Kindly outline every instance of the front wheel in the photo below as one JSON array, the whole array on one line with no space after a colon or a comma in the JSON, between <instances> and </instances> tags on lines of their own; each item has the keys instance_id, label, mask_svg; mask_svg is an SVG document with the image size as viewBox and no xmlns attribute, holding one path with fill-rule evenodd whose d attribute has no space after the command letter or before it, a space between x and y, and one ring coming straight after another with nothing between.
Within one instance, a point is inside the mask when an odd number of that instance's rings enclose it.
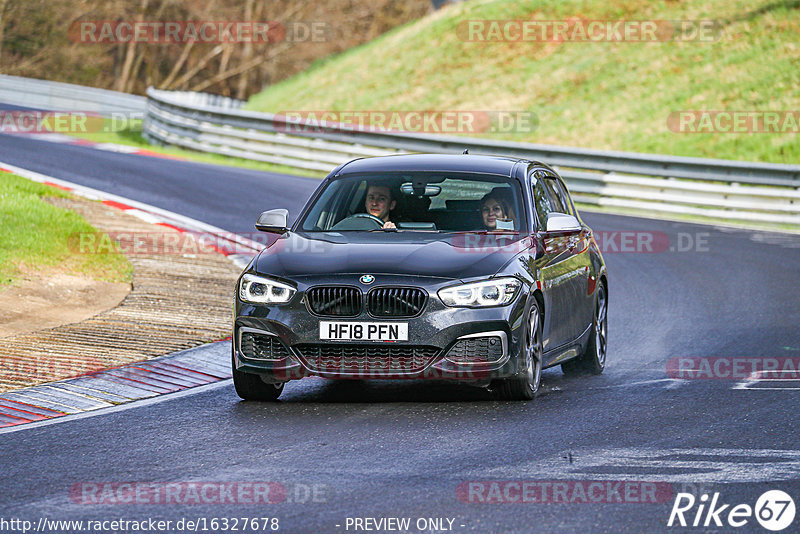
<instances>
[{"instance_id":1,"label":"front wheel","mask_svg":"<svg viewBox=\"0 0 800 534\"><path fill-rule=\"evenodd\" d=\"M528 314L526 343L520 354L522 367L517 376L511 378L498 381L496 390L500 398L504 400L532 400L539 393L541 382L543 347L542 338L542 322L538 304L534 301Z\"/></svg>"},{"instance_id":2,"label":"front wheel","mask_svg":"<svg viewBox=\"0 0 800 534\"><path fill-rule=\"evenodd\" d=\"M264 382L259 375L243 372L236 369L235 359L232 355L232 373L233 381L237 395L244 400L255 401L276 401L282 392L284 387L284 383L270 384Z\"/></svg>"},{"instance_id":3,"label":"front wheel","mask_svg":"<svg viewBox=\"0 0 800 534\"><path fill-rule=\"evenodd\" d=\"M593 374L598 375L604 371L607 351L607 317L608 303L606 287L601 283L598 287L592 326L586 349L582 355L561 365L563 373L567 375Z\"/></svg>"}]
</instances>

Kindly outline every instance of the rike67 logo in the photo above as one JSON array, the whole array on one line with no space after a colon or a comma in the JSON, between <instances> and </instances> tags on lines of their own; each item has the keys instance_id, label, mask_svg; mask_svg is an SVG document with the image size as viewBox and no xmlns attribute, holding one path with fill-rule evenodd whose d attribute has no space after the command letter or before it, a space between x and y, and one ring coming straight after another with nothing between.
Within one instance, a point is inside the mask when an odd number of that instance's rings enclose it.
<instances>
[{"instance_id":1,"label":"rike67 logo","mask_svg":"<svg viewBox=\"0 0 800 534\"><path fill-rule=\"evenodd\" d=\"M733 505L721 502L720 493L716 491L711 498L705 493L697 499L692 493L678 493L672 508L668 521L667 526L697 527L708 528L729 526L737 528L745 526L755 517L756 521L764 528L771 531L781 531L791 525L795 517L795 504L791 496L780 490L771 490L762 494L756 501L754 507L744 503Z\"/></svg>"}]
</instances>

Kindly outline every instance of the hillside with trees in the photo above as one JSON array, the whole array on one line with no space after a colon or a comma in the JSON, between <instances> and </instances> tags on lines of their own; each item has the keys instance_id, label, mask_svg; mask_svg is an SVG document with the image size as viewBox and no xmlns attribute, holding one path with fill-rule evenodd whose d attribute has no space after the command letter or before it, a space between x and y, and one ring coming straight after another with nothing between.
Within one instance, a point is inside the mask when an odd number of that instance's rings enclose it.
<instances>
[{"instance_id":1,"label":"hillside with trees","mask_svg":"<svg viewBox=\"0 0 800 534\"><path fill-rule=\"evenodd\" d=\"M431 0L328 0L324 2L310 2L303 0L238 0L230 2L206 0L0 0L0 73L73 83L140 94L150 85L163 89L205 91L244 99L266 87L303 70L316 60L369 41L391 29L426 15L432 8ZM91 42L76 31L81 22L105 22L114 24L139 22L166 21L227 21L267 21L282 28L277 38L266 43L193 41L165 43L139 42Z\"/></svg>"}]
</instances>

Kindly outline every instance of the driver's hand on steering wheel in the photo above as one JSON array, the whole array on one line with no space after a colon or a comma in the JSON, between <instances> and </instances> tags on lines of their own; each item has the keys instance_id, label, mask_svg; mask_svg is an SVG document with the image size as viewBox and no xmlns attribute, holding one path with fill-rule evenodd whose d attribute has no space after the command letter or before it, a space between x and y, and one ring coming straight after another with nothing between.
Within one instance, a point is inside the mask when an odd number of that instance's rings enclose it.
<instances>
[{"instance_id":1,"label":"driver's hand on steering wheel","mask_svg":"<svg viewBox=\"0 0 800 534\"><path fill-rule=\"evenodd\" d=\"M396 224L390 221L386 221L382 227L384 229L396 229Z\"/></svg>"}]
</instances>

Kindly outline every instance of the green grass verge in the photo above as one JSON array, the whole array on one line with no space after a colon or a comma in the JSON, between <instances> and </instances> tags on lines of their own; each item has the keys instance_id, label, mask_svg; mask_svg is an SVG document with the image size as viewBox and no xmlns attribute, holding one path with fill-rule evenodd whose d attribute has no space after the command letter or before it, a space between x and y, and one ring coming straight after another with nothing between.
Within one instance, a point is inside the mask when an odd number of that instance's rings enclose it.
<instances>
[{"instance_id":1,"label":"green grass verge","mask_svg":"<svg viewBox=\"0 0 800 534\"><path fill-rule=\"evenodd\" d=\"M141 121L131 122L127 128L116 131L108 131L88 133L63 132L73 136L98 143L111 143L137 147L168 156L182 158L194 162L237 167L286 174L290 174L318 178L324 178L324 173L280 165L209 153L200 152L173 147L152 145L141 135ZM108 121L105 129L113 130Z\"/></svg>"},{"instance_id":2,"label":"green grass verge","mask_svg":"<svg viewBox=\"0 0 800 534\"><path fill-rule=\"evenodd\" d=\"M125 256L118 252L81 253L77 243L80 235L98 232L75 212L54 206L44 201L41 197L70 197L69 193L7 173L0 173L0 287L13 283L22 271L28 272L32 270L46 272L56 270L61 273L86 275L99 280L118 282L127 282L131 281L132 268Z\"/></svg>"},{"instance_id":3,"label":"green grass verge","mask_svg":"<svg viewBox=\"0 0 800 534\"><path fill-rule=\"evenodd\" d=\"M776 0L619 0L474 0L453 4L425 18L396 29L364 45L313 64L311 68L252 97L247 109L269 112L293 111L414 110L499 110L535 112L540 125L532 132L492 134L492 138L590 148L781 163L800 162L800 134L675 133L667 126L670 112L694 110L800 110L800 43L800 2ZM460 36L467 20L567 20L574 17L586 20L717 20L723 27L716 40L700 41L566 43L542 42L467 42Z\"/></svg>"}]
</instances>

